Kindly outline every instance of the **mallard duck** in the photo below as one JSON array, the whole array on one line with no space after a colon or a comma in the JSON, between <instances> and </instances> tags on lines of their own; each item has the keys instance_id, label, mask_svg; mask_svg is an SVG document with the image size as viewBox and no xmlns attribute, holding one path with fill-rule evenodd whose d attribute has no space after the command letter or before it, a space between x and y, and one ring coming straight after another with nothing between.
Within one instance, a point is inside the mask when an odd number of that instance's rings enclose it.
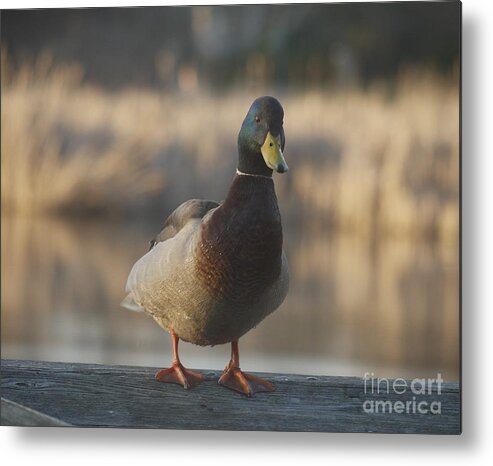
<instances>
[{"instance_id":1,"label":"mallard duck","mask_svg":"<svg viewBox=\"0 0 493 466\"><path fill-rule=\"evenodd\" d=\"M283 155L285 140L283 125L283 108L276 98L265 96L255 100L247 113L238 136L238 166L225 200L220 204L214 201L194 199L184 202L167 218L161 231L151 242L150 250L136 262L131 271L126 286L127 296L122 303L123 307L148 313L165 330L171 334L174 356L171 367L156 372L157 381L175 383L191 388L204 380L203 375L187 369L181 364L178 352L179 339L201 346L231 343L231 359L219 380L219 384L249 396L257 392L274 390L272 383L240 370L238 340L280 306L287 294L289 283L288 263L282 248L283 240L281 219L272 176L273 172L284 173L289 169Z\"/></svg>"}]
</instances>

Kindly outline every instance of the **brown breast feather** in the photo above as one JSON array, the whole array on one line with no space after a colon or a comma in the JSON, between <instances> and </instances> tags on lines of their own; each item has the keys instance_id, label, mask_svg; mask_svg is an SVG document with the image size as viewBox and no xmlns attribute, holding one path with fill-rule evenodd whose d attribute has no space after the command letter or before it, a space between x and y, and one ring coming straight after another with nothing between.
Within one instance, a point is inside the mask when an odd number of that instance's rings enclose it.
<instances>
[{"instance_id":1,"label":"brown breast feather","mask_svg":"<svg viewBox=\"0 0 493 466\"><path fill-rule=\"evenodd\" d=\"M197 277L215 298L225 300L232 305L243 306L252 303L279 278L281 267L282 243L282 226L273 184L272 180L242 176L236 176L224 203L212 213L211 217L202 226L201 235L197 250L196 263Z\"/></svg>"}]
</instances>

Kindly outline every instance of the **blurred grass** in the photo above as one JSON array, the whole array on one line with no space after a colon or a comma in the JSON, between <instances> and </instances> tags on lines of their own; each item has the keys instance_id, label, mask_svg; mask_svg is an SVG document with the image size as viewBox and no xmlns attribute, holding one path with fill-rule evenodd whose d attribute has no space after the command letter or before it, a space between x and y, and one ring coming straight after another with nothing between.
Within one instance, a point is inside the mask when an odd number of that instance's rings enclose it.
<instances>
[{"instance_id":1,"label":"blurred grass","mask_svg":"<svg viewBox=\"0 0 493 466\"><path fill-rule=\"evenodd\" d=\"M191 196L223 198L236 164L236 134L255 93L240 90L214 97L204 91L171 94L143 89L131 88L110 92L81 83L82 69L78 66L54 66L48 54L40 55L34 67L24 66L14 73L9 67L7 53L2 50L2 127L1 191L3 212L29 214L60 213L83 214L97 212L127 214L146 206L171 207ZM287 221L309 218L308 227L327 224L373 236L394 235L420 237L456 244L458 235L459 151L459 96L456 80L447 81L425 72L402 72L392 88L377 84L368 89L281 91L276 93L285 108L286 155L291 171L276 181L282 209Z\"/></svg>"}]
</instances>

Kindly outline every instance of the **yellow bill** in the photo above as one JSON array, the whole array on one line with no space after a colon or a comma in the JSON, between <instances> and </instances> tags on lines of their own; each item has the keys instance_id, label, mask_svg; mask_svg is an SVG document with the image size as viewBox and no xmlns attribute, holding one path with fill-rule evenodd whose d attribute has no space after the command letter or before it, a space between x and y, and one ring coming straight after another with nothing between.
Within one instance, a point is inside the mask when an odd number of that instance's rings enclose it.
<instances>
[{"instance_id":1,"label":"yellow bill","mask_svg":"<svg viewBox=\"0 0 493 466\"><path fill-rule=\"evenodd\" d=\"M282 173L287 172L289 168L284 158L281 147L281 138L280 133L277 137L271 136L270 130L267 134L265 141L261 148L261 152L265 162L268 167L273 170L277 172Z\"/></svg>"}]
</instances>

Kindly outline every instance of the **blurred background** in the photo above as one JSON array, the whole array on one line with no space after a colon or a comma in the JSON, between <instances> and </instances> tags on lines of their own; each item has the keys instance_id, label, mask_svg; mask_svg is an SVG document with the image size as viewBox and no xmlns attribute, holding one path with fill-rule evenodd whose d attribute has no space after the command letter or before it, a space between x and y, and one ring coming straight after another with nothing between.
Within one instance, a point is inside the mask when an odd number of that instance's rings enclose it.
<instances>
[{"instance_id":1,"label":"blurred background","mask_svg":"<svg viewBox=\"0 0 493 466\"><path fill-rule=\"evenodd\" d=\"M236 168L236 135L252 100L259 95L275 95L284 105L288 175L274 175L284 226L284 244L291 267L291 289L283 306L240 341L244 370L294 373L361 376L368 371L380 376L425 377L440 372L446 380L459 380L459 88L460 6L458 2L410 3L73 9L1 11L1 267L1 357L167 367L172 359L169 338L149 317L119 308L128 273L168 215L179 203L193 197L223 200ZM229 359L229 347L201 348L183 343L182 358L187 367L222 369Z\"/></svg>"}]
</instances>

